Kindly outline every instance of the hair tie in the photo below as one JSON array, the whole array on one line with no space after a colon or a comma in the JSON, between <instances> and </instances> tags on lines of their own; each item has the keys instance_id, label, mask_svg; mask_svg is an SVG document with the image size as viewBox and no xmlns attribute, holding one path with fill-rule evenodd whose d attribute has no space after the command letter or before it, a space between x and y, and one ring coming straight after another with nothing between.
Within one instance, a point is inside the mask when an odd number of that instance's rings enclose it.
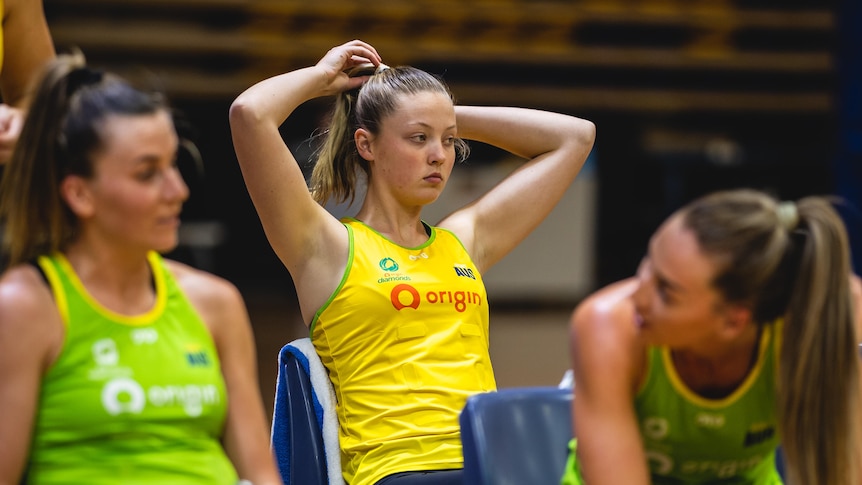
<instances>
[{"instance_id":1,"label":"hair tie","mask_svg":"<svg viewBox=\"0 0 862 485\"><path fill-rule=\"evenodd\" d=\"M380 63L377 67L374 72L374 74L378 74L382 73L382 72L390 69L390 67L384 63Z\"/></svg>"},{"instance_id":2,"label":"hair tie","mask_svg":"<svg viewBox=\"0 0 862 485\"><path fill-rule=\"evenodd\" d=\"M67 96L70 96L81 88L85 86L96 84L102 81L103 77L103 71L99 70L94 70L87 67L80 67L68 73L66 84L66 92Z\"/></svg>"},{"instance_id":3,"label":"hair tie","mask_svg":"<svg viewBox=\"0 0 862 485\"><path fill-rule=\"evenodd\" d=\"M797 226L799 222L799 216L796 203L792 201L785 201L778 204L776 208L776 213L781 224L787 231L793 231Z\"/></svg>"}]
</instances>

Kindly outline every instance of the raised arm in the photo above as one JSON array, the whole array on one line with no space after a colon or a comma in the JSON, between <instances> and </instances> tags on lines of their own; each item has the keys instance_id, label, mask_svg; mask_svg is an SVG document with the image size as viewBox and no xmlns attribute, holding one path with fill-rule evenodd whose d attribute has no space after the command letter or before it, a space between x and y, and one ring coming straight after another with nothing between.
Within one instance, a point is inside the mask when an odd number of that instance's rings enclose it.
<instances>
[{"instance_id":1,"label":"raised arm","mask_svg":"<svg viewBox=\"0 0 862 485\"><path fill-rule=\"evenodd\" d=\"M574 311L571 323L571 350L576 386L573 413L577 439L577 454L584 481L590 485L648 485L650 480L634 407L634 397L643 369L643 348L638 342L631 305L625 299L636 283L630 280L611 286L590 297Z\"/></svg>"},{"instance_id":2,"label":"raised arm","mask_svg":"<svg viewBox=\"0 0 862 485\"><path fill-rule=\"evenodd\" d=\"M380 58L372 46L360 41L353 41L332 49L314 66L290 72L262 81L242 93L233 103L230 110L230 121L234 146L246 185L269 241L278 256L292 274L299 291L321 279L319 275L334 271L345 265L347 250L347 233L340 223L312 199L302 172L278 131L279 127L298 106L308 100L359 87L368 77L348 77L345 70L365 62L379 64ZM314 278L304 278L305 267L313 268Z\"/></svg>"},{"instance_id":3,"label":"raised arm","mask_svg":"<svg viewBox=\"0 0 862 485\"><path fill-rule=\"evenodd\" d=\"M360 41L352 41L332 49L314 66L294 71L265 80L249 88L236 99L230 109L230 121L234 146L246 185L271 246L293 278L304 320L308 325L317 310L326 300L337 285L347 261L348 242L346 229L312 198L300 167L280 136L279 127L298 106L308 100L359 87L368 77L349 77L344 71L364 62L379 64L380 58L372 46Z\"/></svg>"},{"instance_id":4,"label":"raised arm","mask_svg":"<svg viewBox=\"0 0 862 485\"><path fill-rule=\"evenodd\" d=\"M29 96L28 89L29 85L46 62L55 56L54 48L45 19L41 0L6 0L0 4L4 8L2 31L2 69L0 73L0 96L2 100L0 107L0 164L5 163L9 160L23 126L24 110Z\"/></svg>"},{"instance_id":5,"label":"raised arm","mask_svg":"<svg viewBox=\"0 0 862 485\"><path fill-rule=\"evenodd\" d=\"M5 9L2 28L3 38L3 61L0 73L0 89L4 103L12 106L21 107L27 97L27 90L32 79L36 76L47 61L55 57L54 47L43 12L42 0L5 0Z\"/></svg>"},{"instance_id":6,"label":"raised arm","mask_svg":"<svg viewBox=\"0 0 862 485\"><path fill-rule=\"evenodd\" d=\"M205 322L215 342L228 395L227 417L222 441L226 452L241 479L246 479L257 485L282 485L269 444L268 425L260 394L255 347L249 318L241 295L233 285L223 279L171 262L171 270L176 276L184 291Z\"/></svg>"},{"instance_id":7,"label":"raised arm","mask_svg":"<svg viewBox=\"0 0 862 485\"><path fill-rule=\"evenodd\" d=\"M592 122L570 116L544 111L505 107L480 107L456 106L456 112L459 136L465 139L483 142L503 149L528 160L494 188L471 204L447 217L440 225L453 230L462 240L481 272L485 271L505 256L545 219L564 194L582 167L592 147L595 136L595 128Z\"/></svg>"},{"instance_id":8,"label":"raised arm","mask_svg":"<svg viewBox=\"0 0 862 485\"><path fill-rule=\"evenodd\" d=\"M34 269L29 267L19 267L9 271L0 281L0 485L18 485L27 461L37 409L42 377L59 350L63 338L62 323L49 291Z\"/></svg>"}]
</instances>

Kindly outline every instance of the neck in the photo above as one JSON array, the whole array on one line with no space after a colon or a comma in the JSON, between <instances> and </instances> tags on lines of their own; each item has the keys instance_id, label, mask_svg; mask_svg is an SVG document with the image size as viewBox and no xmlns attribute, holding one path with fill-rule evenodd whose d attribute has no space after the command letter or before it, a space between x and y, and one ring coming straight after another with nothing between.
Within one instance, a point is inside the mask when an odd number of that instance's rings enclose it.
<instances>
[{"instance_id":1,"label":"neck","mask_svg":"<svg viewBox=\"0 0 862 485\"><path fill-rule=\"evenodd\" d=\"M759 355L761 332L759 326L752 324L738 339L721 348L712 350L708 353L701 353L688 349L673 350L671 354L674 365L680 377L691 390L707 398L719 398L728 396L743 383L755 365Z\"/></svg>"},{"instance_id":2,"label":"neck","mask_svg":"<svg viewBox=\"0 0 862 485\"><path fill-rule=\"evenodd\" d=\"M414 247L422 244L429 238L421 219L421 206L411 210L387 210L379 206L370 205L367 200L357 214L356 218L397 244L407 247Z\"/></svg>"},{"instance_id":3,"label":"neck","mask_svg":"<svg viewBox=\"0 0 862 485\"><path fill-rule=\"evenodd\" d=\"M151 308L155 300L155 291L153 285L153 277L145 252L132 253L121 250L113 250L80 243L72 243L64 253L83 285L93 298L108 309L121 314L132 315L144 313Z\"/></svg>"}]
</instances>

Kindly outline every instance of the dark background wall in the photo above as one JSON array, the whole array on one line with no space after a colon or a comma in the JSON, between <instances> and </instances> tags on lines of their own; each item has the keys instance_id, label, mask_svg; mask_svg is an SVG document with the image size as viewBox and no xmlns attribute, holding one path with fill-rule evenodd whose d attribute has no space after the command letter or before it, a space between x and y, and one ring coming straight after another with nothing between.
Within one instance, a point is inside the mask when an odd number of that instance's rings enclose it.
<instances>
[{"instance_id":1,"label":"dark background wall","mask_svg":"<svg viewBox=\"0 0 862 485\"><path fill-rule=\"evenodd\" d=\"M46 12L59 49L78 45L93 62L136 79L157 80L189 122L206 163L204 174L188 171L193 195L186 209L186 220L219 220L227 226L226 240L214 249L213 269L241 282L266 280L284 283L286 275L265 244L234 159L227 124L228 105L241 90L263 77L315 62L330 46L357 37L374 43L390 64L409 63L443 75L463 103L524 105L567 112L594 120L598 126L597 152L600 193L597 209L597 285L630 274L652 229L674 207L711 189L740 186L762 187L786 197L837 191L832 172L858 165L859 82L848 81L859 72L858 29L851 29L859 7L847 0L840 6L846 13L820 1L616 0L379 1L363 4L342 0L297 1L293 0L45 0ZM327 105L321 102L308 104L284 126L287 143L299 146L313 132ZM842 193L853 194L848 185L858 185L858 169L840 177ZM494 163L496 153L483 153L479 162Z\"/></svg>"}]
</instances>

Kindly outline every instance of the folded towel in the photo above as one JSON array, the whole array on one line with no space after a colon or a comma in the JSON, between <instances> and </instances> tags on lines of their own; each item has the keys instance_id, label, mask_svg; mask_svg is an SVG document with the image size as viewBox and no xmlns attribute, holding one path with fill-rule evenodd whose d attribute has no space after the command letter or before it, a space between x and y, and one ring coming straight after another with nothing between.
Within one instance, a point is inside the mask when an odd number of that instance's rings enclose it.
<instances>
[{"instance_id":1,"label":"folded towel","mask_svg":"<svg viewBox=\"0 0 862 485\"><path fill-rule=\"evenodd\" d=\"M271 439L275 450L279 468L283 475L290 476L290 453L285 451L290 449L290 436L289 409L285 366L286 358L289 354L295 357L307 374L311 383L314 413L323 438L324 452L329 485L344 485L341 469L340 450L338 439L338 424L335 409L336 397L326 370L308 337L292 341L284 346L279 355L279 368L277 380Z\"/></svg>"}]
</instances>

